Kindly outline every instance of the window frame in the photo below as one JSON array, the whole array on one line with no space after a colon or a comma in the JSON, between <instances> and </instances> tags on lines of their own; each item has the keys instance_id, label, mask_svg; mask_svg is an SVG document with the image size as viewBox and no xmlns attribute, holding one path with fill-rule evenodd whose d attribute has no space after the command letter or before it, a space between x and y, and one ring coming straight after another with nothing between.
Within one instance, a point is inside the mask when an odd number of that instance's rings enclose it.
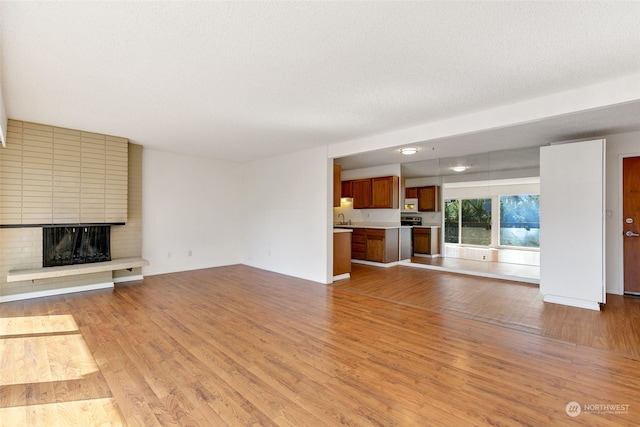
<instances>
[{"instance_id":1,"label":"window frame","mask_svg":"<svg viewBox=\"0 0 640 427\"><path fill-rule=\"evenodd\" d=\"M540 197L540 194L532 193L506 193L504 194L492 195L488 197L449 197L443 200L445 208L442 221L443 223L443 243L449 245L455 245L461 247L491 248L508 250L535 251L540 251L539 243L537 247L527 246L501 245L501 210L500 201L502 197L523 196L529 196L534 195ZM462 200L480 200L482 199L491 200L491 241L489 245L480 245L468 243L462 243ZM458 201L457 234L457 242L447 242L446 223L447 225L446 208L447 203L454 200Z\"/></svg>"}]
</instances>

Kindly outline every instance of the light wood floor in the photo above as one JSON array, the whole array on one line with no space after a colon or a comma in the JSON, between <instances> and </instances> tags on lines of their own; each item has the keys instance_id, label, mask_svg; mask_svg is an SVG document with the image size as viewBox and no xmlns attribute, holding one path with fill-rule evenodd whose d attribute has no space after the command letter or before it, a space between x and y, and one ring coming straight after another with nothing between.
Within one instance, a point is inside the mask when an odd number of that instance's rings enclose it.
<instances>
[{"instance_id":1,"label":"light wood floor","mask_svg":"<svg viewBox=\"0 0 640 427\"><path fill-rule=\"evenodd\" d=\"M95 291L0 305L0 426L43 425L233 426L238 425L334 426L583 425L637 425L640 415L640 366L637 337L638 303L624 298L610 310L630 310L628 322L612 329L612 338L581 339L603 328L598 322L615 322L606 309L598 319L577 316L573 311L539 308L527 285L508 286L512 291L506 295L500 281L401 267L382 269L354 264L353 278L330 287L239 265L149 277L142 282L117 286L114 291ZM567 415L566 407L572 400L589 407L575 418ZM550 337L550 330L568 338ZM602 405L619 405L616 411ZM615 351L606 343L618 343ZM513 325L530 322L521 329Z\"/></svg>"},{"instance_id":2,"label":"light wood floor","mask_svg":"<svg viewBox=\"0 0 640 427\"><path fill-rule=\"evenodd\" d=\"M516 264L501 262L480 261L446 257L436 257L432 258L415 256L411 258L411 263L415 266L451 272L463 272L497 278L516 280L520 280L531 283L539 283L540 275L540 266Z\"/></svg>"}]
</instances>

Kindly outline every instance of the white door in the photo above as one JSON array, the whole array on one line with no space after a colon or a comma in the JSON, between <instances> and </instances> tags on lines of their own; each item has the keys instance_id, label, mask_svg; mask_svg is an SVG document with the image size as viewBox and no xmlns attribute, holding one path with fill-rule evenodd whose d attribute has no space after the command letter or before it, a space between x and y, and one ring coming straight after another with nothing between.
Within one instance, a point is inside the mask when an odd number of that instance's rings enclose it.
<instances>
[{"instance_id":1,"label":"white door","mask_svg":"<svg viewBox=\"0 0 640 427\"><path fill-rule=\"evenodd\" d=\"M540 148L540 289L544 296L544 301L599 310L599 303L605 303L604 190L605 139L556 145Z\"/></svg>"}]
</instances>

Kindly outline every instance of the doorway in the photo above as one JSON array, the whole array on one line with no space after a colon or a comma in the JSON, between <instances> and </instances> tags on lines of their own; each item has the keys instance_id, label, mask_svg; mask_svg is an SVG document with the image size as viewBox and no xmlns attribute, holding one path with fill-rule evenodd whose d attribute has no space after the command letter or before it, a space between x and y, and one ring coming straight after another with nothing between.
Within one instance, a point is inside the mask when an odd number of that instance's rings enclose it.
<instances>
[{"instance_id":1,"label":"doorway","mask_svg":"<svg viewBox=\"0 0 640 427\"><path fill-rule=\"evenodd\" d=\"M624 286L624 293L638 295L640 295L640 157L628 157L623 159L623 215L622 219L623 223L623 242Z\"/></svg>"}]
</instances>

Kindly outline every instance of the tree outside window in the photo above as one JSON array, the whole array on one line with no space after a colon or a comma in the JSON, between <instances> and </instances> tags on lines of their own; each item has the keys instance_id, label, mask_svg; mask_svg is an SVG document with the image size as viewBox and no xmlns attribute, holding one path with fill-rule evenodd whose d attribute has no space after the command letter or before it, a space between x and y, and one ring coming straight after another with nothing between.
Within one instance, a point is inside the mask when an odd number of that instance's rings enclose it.
<instances>
[{"instance_id":1,"label":"tree outside window","mask_svg":"<svg viewBox=\"0 0 640 427\"><path fill-rule=\"evenodd\" d=\"M531 247L539 248L539 195L530 195L500 196L500 246Z\"/></svg>"},{"instance_id":2,"label":"tree outside window","mask_svg":"<svg viewBox=\"0 0 640 427\"><path fill-rule=\"evenodd\" d=\"M487 246L491 245L491 199L450 199L445 201L445 243L460 243L465 244Z\"/></svg>"},{"instance_id":3,"label":"tree outside window","mask_svg":"<svg viewBox=\"0 0 640 427\"><path fill-rule=\"evenodd\" d=\"M459 200L455 199L449 199L445 201L444 215L445 217L445 235L444 239L445 243L459 243Z\"/></svg>"},{"instance_id":4,"label":"tree outside window","mask_svg":"<svg viewBox=\"0 0 640 427\"><path fill-rule=\"evenodd\" d=\"M485 199L463 199L461 202L461 212L462 216L461 221L462 225L461 230L461 243L464 244L487 246L491 246L491 220L492 216L491 201L490 197Z\"/></svg>"}]
</instances>

